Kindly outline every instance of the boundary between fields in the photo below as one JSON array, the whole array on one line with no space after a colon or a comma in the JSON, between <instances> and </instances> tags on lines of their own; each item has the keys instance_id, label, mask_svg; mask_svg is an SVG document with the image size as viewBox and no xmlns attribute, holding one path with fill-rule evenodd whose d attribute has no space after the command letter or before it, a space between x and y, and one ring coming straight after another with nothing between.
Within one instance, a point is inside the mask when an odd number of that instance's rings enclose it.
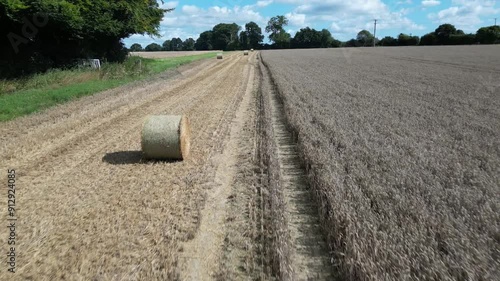
<instances>
[{"instance_id":1,"label":"boundary between fields","mask_svg":"<svg viewBox=\"0 0 500 281\"><path fill-rule=\"evenodd\" d=\"M325 223L327 211L326 197L321 195L311 176L311 165L303 153L298 132L290 123L287 114L285 98L267 64L260 55L260 68L263 84L269 84L267 89L260 87L260 97L264 104L262 118L267 118L267 132L261 132L267 135L267 149L260 154L267 154L267 160L263 164L269 169L268 175L271 210L271 224L275 234L272 242L275 253L272 257L275 274L282 280L297 280L302 278L318 280L338 280L338 275L334 273L333 258L328 228L329 223ZM320 258L327 256L329 259L322 268L313 266L302 258L309 256L317 262L327 260ZM306 242L300 234L308 233L324 241L316 244ZM314 276L307 274L300 276L299 268L294 268L298 264L304 268L312 269L308 272L319 272ZM290 185L290 175L292 181L305 181L304 187ZM289 162L291 153L293 160L293 166ZM285 147L275 142L286 142ZM298 260L293 261L294 251ZM301 224L301 230L297 229L297 223ZM296 245L291 245L290 241L295 241ZM275 125L276 121L283 125ZM300 196L307 197L307 199L299 198ZM312 221L318 221L319 226ZM324 250L327 253L321 254Z\"/></svg>"}]
</instances>

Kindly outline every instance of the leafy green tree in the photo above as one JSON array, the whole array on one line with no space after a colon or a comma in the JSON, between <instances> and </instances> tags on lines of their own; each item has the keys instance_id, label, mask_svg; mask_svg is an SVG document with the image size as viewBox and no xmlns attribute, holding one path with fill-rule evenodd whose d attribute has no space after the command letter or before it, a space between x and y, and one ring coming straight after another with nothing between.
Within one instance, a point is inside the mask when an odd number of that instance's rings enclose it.
<instances>
[{"instance_id":1,"label":"leafy green tree","mask_svg":"<svg viewBox=\"0 0 500 281\"><path fill-rule=\"evenodd\" d=\"M295 35L291 43L292 43L292 48L317 48L321 47L322 43L322 33L313 29L307 27L299 30Z\"/></svg>"},{"instance_id":2,"label":"leafy green tree","mask_svg":"<svg viewBox=\"0 0 500 281\"><path fill-rule=\"evenodd\" d=\"M433 32L426 34L425 35L421 37L419 45L436 45L437 43L437 37L435 33Z\"/></svg>"},{"instance_id":3,"label":"leafy green tree","mask_svg":"<svg viewBox=\"0 0 500 281\"><path fill-rule=\"evenodd\" d=\"M448 24L442 24L435 30L435 34L437 38L437 44L443 45L447 45L451 43L450 42L449 39L451 35L455 35L457 34L457 30L454 25Z\"/></svg>"},{"instance_id":4,"label":"leafy green tree","mask_svg":"<svg viewBox=\"0 0 500 281\"><path fill-rule=\"evenodd\" d=\"M332 42L331 47L336 48L340 47L344 44L341 41L334 38Z\"/></svg>"},{"instance_id":5,"label":"leafy green tree","mask_svg":"<svg viewBox=\"0 0 500 281\"><path fill-rule=\"evenodd\" d=\"M361 30L357 35L356 39L358 42L360 46L372 46L373 44L374 37L370 32L366 30Z\"/></svg>"},{"instance_id":6,"label":"leafy green tree","mask_svg":"<svg viewBox=\"0 0 500 281\"><path fill-rule=\"evenodd\" d=\"M478 30L476 34L476 40L482 44L491 44L498 43L499 40L500 42L500 26L490 26L488 27L483 27Z\"/></svg>"},{"instance_id":7,"label":"leafy green tree","mask_svg":"<svg viewBox=\"0 0 500 281\"><path fill-rule=\"evenodd\" d=\"M288 25L289 21L285 16L280 15L273 17L268 21L268 25L266 27L266 32L270 33L269 38L271 41L275 43L278 48L285 48L289 47L290 43L291 35L284 30L284 26Z\"/></svg>"},{"instance_id":8,"label":"leafy green tree","mask_svg":"<svg viewBox=\"0 0 500 281\"><path fill-rule=\"evenodd\" d=\"M320 46L321 48L325 48L334 47L335 43L334 41L335 41L330 31L326 29L322 29L320 33L321 35L321 42Z\"/></svg>"},{"instance_id":9,"label":"leafy green tree","mask_svg":"<svg viewBox=\"0 0 500 281\"><path fill-rule=\"evenodd\" d=\"M385 37L379 41L379 45L382 46L398 46L398 39L394 38L390 36L387 36Z\"/></svg>"},{"instance_id":10,"label":"leafy green tree","mask_svg":"<svg viewBox=\"0 0 500 281\"><path fill-rule=\"evenodd\" d=\"M343 44L344 47L358 47L360 46L358 40L354 39L352 39L348 41Z\"/></svg>"},{"instance_id":11,"label":"leafy green tree","mask_svg":"<svg viewBox=\"0 0 500 281\"><path fill-rule=\"evenodd\" d=\"M476 41L476 36L473 34L457 34L455 35L451 35L448 40L450 45L470 45L475 43Z\"/></svg>"},{"instance_id":12,"label":"leafy green tree","mask_svg":"<svg viewBox=\"0 0 500 281\"><path fill-rule=\"evenodd\" d=\"M213 50L212 37L213 39L213 32L211 31L206 31L202 33L201 33L198 39L196 40L195 47L196 50Z\"/></svg>"},{"instance_id":13,"label":"leafy green tree","mask_svg":"<svg viewBox=\"0 0 500 281\"><path fill-rule=\"evenodd\" d=\"M262 36L262 29L254 22L250 22L245 25L245 32L247 36L248 40L248 46L247 48L259 49L262 42L263 42L264 36L263 34Z\"/></svg>"},{"instance_id":14,"label":"leafy green tree","mask_svg":"<svg viewBox=\"0 0 500 281\"><path fill-rule=\"evenodd\" d=\"M172 43L171 45L171 40L167 40L163 42L162 47L163 47L162 50L165 51L169 51L173 50L171 49Z\"/></svg>"},{"instance_id":15,"label":"leafy green tree","mask_svg":"<svg viewBox=\"0 0 500 281\"><path fill-rule=\"evenodd\" d=\"M152 44L147 45L145 49L145 51L150 52L162 51L162 46L158 45L160 44L154 43L150 43Z\"/></svg>"},{"instance_id":16,"label":"leafy green tree","mask_svg":"<svg viewBox=\"0 0 500 281\"><path fill-rule=\"evenodd\" d=\"M159 26L165 12L172 11L161 9L156 0L117 0L113 1L101 0L0 0L0 37L5 39L0 40L0 77L21 75L46 70L53 67L60 67L70 64L77 58L100 58L109 61L120 61L126 58L127 51L121 40L135 34L147 34L153 36L159 36Z\"/></svg>"},{"instance_id":17,"label":"leafy green tree","mask_svg":"<svg viewBox=\"0 0 500 281\"><path fill-rule=\"evenodd\" d=\"M249 42L248 33L246 31L242 31L240 34L239 38L240 40L240 48L244 50L250 49L249 46L250 46Z\"/></svg>"},{"instance_id":18,"label":"leafy green tree","mask_svg":"<svg viewBox=\"0 0 500 281\"><path fill-rule=\"evenodd\" d=\"M400 33L397 40L399 46L415 46L419 44L419 37L417 36L411 36L406 34Z\"/></svg>"},{"instance_id":19,"label":"leafy green tree","mask_svg":"<svg viewBox=\"0 0 500 281\"><path fill-rule=\"evenodd\" d=\"M134 52L138 52L143 51L143 47L139 44L137 43L135 43L131 45L130 50L130 51Z\"/></svg>"},{"instance_id":20,"label":"leafy green tree","mask_svg":"<svg viewBox=\"0 0 500 281\"><path fill-rule=\"evenodd\" d=\"M221 23L213 27L212 34L212 38L213 48L219 50L237 50L239 43L238 31L242 28L235 23L229 24Z\"/></svg>"},{"instance_id":21,"label":"leafy green tree","mask_svg":"<svg viewBox=\"0 0 500 281\"><path fill-rule=\"evenodd\" d=\"M186 51L191 51L195 50L195 40L193 38L190 38L186 39L183 43L183 50Z\"/></svg>"},{"instance_id":22,"label":"leafy green tree","mask_svg":"<svg viewBox=\"0 0 500 281\"><path fill-rule=\"evenodd\" d=\"M178 38L172 38L171 41L171 50L174 51L182 51L183 49L183 43L182 39Z\"/></svg>"}]
</instances>

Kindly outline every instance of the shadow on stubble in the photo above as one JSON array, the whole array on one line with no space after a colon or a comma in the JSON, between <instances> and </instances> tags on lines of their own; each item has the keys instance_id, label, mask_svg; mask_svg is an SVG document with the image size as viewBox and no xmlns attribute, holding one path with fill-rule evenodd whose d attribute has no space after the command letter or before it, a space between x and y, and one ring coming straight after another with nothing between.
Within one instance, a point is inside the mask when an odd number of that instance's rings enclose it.
<instances>
[{"instance_id":1,"label":"shadow on stubble","mask_svg":"<svg viewBox=\"0 0 500 281\"><path fill-rule=\"evenodd\" d=\"M121 151L117 152L107 153L102 159L103 162L114 165L128 165L132 164L161 163L173 163L182 162L179 160L171 159L161 160L157 160L151 159L153 160L143 158L143 154L142 151Z\"/></svg>"}]
</instances>

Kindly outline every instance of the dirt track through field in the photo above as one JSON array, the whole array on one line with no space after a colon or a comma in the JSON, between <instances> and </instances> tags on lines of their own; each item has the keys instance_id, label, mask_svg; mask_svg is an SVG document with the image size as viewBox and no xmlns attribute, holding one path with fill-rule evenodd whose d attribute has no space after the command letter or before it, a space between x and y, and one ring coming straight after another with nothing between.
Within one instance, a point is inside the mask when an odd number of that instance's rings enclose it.
<instances>
[{"instance_id":1,"label":"dirt track through field","mask_svg":"<svg viewBox=\"0 0 500 281\"><path fill-rule=\"evenodd\" d=\"M330 263L330 257L327 244L322 234L318 215L318 208L313 199L304 168L302 168L297 146L291 134L288 130L283 105L279 100L276 93L271 93L271 98L272 118L274 133L274 139L276 144L282 182L286 213L288 214L288 227L292 248L290 257L293 273L293 280L332 280L332 269Z\"/></svg>"},{"instance_id":2,"label":"dirt track through field","mask_svg":"<svg viewBox=\"0 0 500 281\"><path fill-rule=\"evenodd\" d=\"M220 194L221 197L208 196L207 208L215 213L216 218L222 218L223 201L232 180L231 166L234 161L235 139L242 127L240 119L248 105L248 93L253 86L252 69L249 64L253 59L236 52L220 60L205 60L144 82L139 82L65 104L39 114L21 118L0 125L0 147L1 171L16 169L18 180L17 200L18 208L18 262L17 275L20 279L49 280L159 280L179 278L184 259L178 258L191 250L184 243L194 238L193 243L199 240L207 224L209 229L216 227L220 220L212 221L202 213L206 194ZM191 121L192 131L192 157L184 162L142 162L140 148L140 130L145 116L153 114L187 114ZM218 248L215 242L208 248L192 249L195 253L203 255ZM0 243L7 246L6 235L1 235ZM5 281L7 272L3 270L0 279ZM6 205L2 204L0 211L6 214ZM2 171L1 179L5 182L6 174ZM206 265L206 272L214 271Z\"/></svg>"},{"instance_id":3,"label":"dirt track through field","mask_svg":"<svg viewBox=\"0 0 500 281\"><path fill-rule=\"evenodd\" d=\"M228 118L225 122L225 131L228 131L229 136L223 152L214 157L214 161L218 163L215 175L214 186L210 188L199 229L194 239L185 243L183 256L185 261L181 277L182 280L212 280L219 269L222 257L222 249L226 232L224 220L227 214L228 204L227 202L232 190L232 186L236 171L237 156L241 150L246 149L245 147L238 147L246 116L250 103L252 91L254 90L254 81L255 69L252 64L246 64L244 72L244 77L241 81L240 88L233 97L230 105L226 110L227 113L232 113L236 109L234 118Z\"/></svg>"}]
</instances>

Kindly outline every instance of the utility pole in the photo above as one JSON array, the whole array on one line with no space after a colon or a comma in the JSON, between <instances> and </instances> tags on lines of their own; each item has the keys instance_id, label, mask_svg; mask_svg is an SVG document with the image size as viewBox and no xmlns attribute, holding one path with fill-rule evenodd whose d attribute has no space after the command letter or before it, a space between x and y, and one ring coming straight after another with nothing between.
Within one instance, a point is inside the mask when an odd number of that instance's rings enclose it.
<instances>
[{"instance_id":1,"label":"utility pole","mask_svg":"<svg viewBox=\"0 0 500 281\"><path fill-rule=\"evenodd\" d=\"M376 47L376 33L377 21L379 20L375 19L374 20L374 36L373 43L373 47Z\"/></svg>"}]
</instances>

